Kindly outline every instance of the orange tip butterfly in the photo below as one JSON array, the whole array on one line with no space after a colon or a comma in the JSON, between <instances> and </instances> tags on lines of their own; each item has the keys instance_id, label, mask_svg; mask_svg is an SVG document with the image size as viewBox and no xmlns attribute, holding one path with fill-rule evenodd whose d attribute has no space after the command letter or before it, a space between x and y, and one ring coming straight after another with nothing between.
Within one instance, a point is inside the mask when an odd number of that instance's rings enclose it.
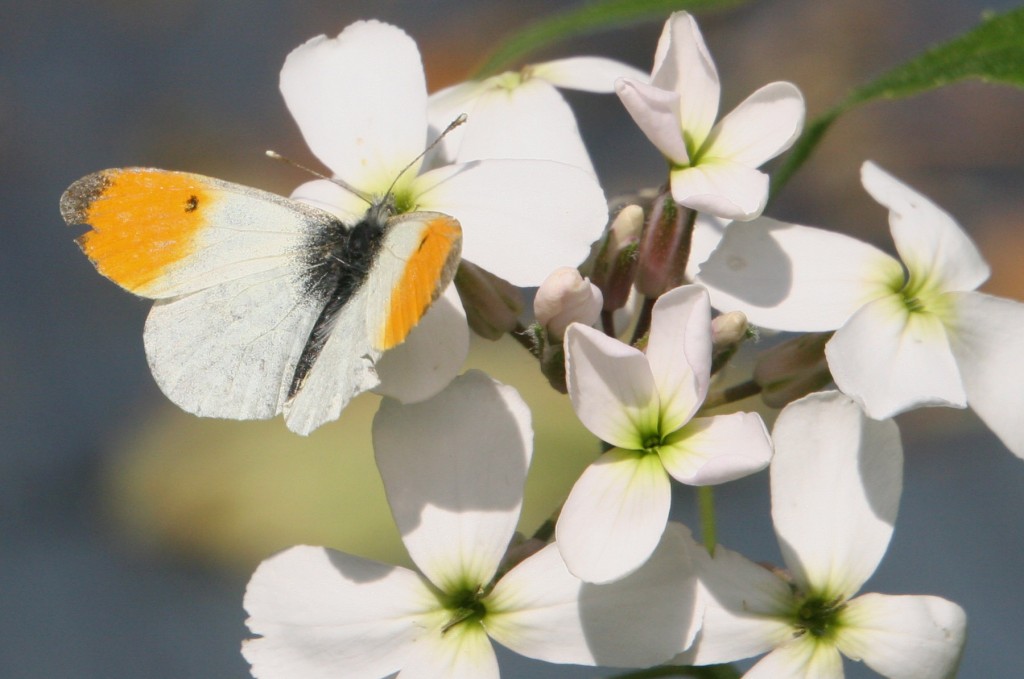
<instances>
[{"instance_id":1,"label":"orange tip butterfly","mask_svg":"<svg viewBox=\"0 0 1024 679\"><path fill-rule=\"evenodd\" d=\"M63 220L92 227L76 241L100 273L132 293L156 300L143 330L146 355L156 382L172 402L195 415L235 419L267 419L283 413L289 429L304 435L338 416L350 399L379 383L373 366L383 352L401 343L452 280L461 251L461 227L453 217L434 212L396 213L392 195L374 201L360 222L350 225L324 210L253 188L195 174L143 168L119 168L92 173L72 183L60 199Z\"/></svg>"}]
</instances>

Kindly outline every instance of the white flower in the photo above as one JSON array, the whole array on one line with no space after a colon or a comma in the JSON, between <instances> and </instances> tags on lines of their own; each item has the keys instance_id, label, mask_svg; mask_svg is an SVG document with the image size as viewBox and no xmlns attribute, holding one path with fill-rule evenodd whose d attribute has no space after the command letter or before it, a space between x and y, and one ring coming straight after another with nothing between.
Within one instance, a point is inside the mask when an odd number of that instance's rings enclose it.
<instances>
[{"instance_id":1,"label":"white flower","mask_svg":"<svg viewBox=\"0 0 1024 679\"><path fill-rule=\"evenodd\" d=\"M562 510L556 528L557 543L571 572L589 582L611 582L641 566L657 546L667 521L671 497L670 478L692 485L716 484L741 477L766 467L771 455L771 445L766 428L758 414L742 413L694 418L709 387L712 343L708 294L700 286L682 286L662 295L654 305L646 353L580 324L571 325L565 335L566 376L573 407L581 422L602 440L614 446L586 470L574 486Z\"/></svg>"},{"instance_id":2,"label":"white flower","mask_svg":"<svg viewBox=\"0 0 1024 679\"><path fill-rule=\"evenodd\" d=\"M315 37L289 55L281 74L281 91L312 151L341 179L368 194L383 195L405 166L420 154L428 141L427 100L423 71L416 43L398 28L374 21L352 23L337 38ZM464 163L422 172L420 160L395 183L394 193L400 210L435 210L457 217L464 231L463 257L518 286L535 286L555 267L567 261L582 261L607 222L607 211L602 190L590 174L557 162L499 159ZM365 213L365 202L329 182L319 181L298 189L296 196L318 198L335 211L355 219Z\"/></svg>"},{"instance_id":3,"label":"white flower","mask_svg":"<svg viewBox=\"0 0 1024 679\"><path fill-rule=\"evenodd\" d=\"M282 68L280 86L287 105L312 151L337 177L367 195L381 197L392 187L398 211L433 210L458 218L463 230L462 257L517 285L536 286L556 265L583 260L608 219L603 192L590 172L556 162L518 159L480 160L423 171L423 160L415 160L428 143L427 96L422 64L415 42L399 28L375 21L361 21L348 26L337 38L315 37L291 52ZM458 372L469 345L464 314L453 294L437 302L404 344L386 354L379 363L384 392L408 401L434 394ZM327 180L317 180L298 187L292 196L331 211L350 223L359 220L368 208L365 201Z\"/></svg>"},{"instance_id":4,"label":"white flower","mask_svg":"<svg viewBox=\"0 0 1024 679\"><path fill-rule=\"evenodd\" d=\"M641 130L669 161L671 190L676 202L698 211L733 220L751 220L762 213L768 196L768 176L755 169L788 148L801 133L805 111L802 94L789 82L774 82L759 89L716 124L720 92L718 74L694 19L687 12L675 12L667 21L658 44L650 81L624 79L617 82L616 89L623 103Z\"/></svg>"},{"instance_id":5,"label":"white flower","mask_svg":"<svg viewBox=\"0 0 1024 679\"><path fill-rule=\"evenodd\" d=\"M317 547L295 547L268 559L255 571L244 596L249 628L261 637L246 642L242 651L259 679L373 679L401 672L400 677L486 679L498 677L497 661L488 637L521 654L551 662L619 666L647 666L663 662L690 645L699 625L693 558L698 550L682 526L672 528L648 565L629 578L608 587L588 586L568 573L555 545L548 545L501 575L499 569L519 516L532 447L529 410L515 391L478 372L469 372L429 401L406 406L387 399L374 421L374 447L388 499L405 544L419 572Z\"/></svg>"},{"instance_id":6,"label":"white flower","mask_svg":"<svg viewBox=\"0 0 1024 679\"><path fill-rule=\"evenodd\" d=\"M762 219L757 224L731 225L718 249L700 269L700 281L708 287L716 308L742 310L752 323L768 328L796 331L824 331L838 329L825 349L830 369L839 388L859 402L870 416L879 420L919 406L971 406L1013 453L1024 458L1024 356L1020 351L1020 338L1024 336L1024 304L975 292L990 272L976 247L951 216L923 196L869 162L862 166L862 182L871 195L890 210L890 230L903 263L870 245L844 235Z\"/></svg>"},{"instance_id":7,"label":"white flower","mask_svg":"<svg viewBox=\"0 0 1024 679\"><path fill-rule=\"evenodd\" d=\"M714 558L701 557L701 583L706 605L704 624L695 647L675 662L702 665L729 662L768 652L746 675L744 679L842 679L842 655L863 662L886 677L905 679L940 679L954 675L965 638L965 614L958 605L935 596L854 595L875 570L890 542L902 487L902 450L894 421L870 421L851 399L835 391L813 394L784 408L774 428L775 454L771 464L772 515L781 550L792 579L786 579L726 548L716 547Z\"/></svg>"},{"instance_id":8,"label":"white flower","mask_svg":"<svg viewBox=\"0 0 1024 679\"><path fill-rule=\"evenodd\" d=\"M441 144L448 161L462 162L491 158L519 158L555 160L594 172L590 159L579 132L574 114L556 87L599 93L612 93L617 78L624 77L646 80L646 75L627 64L601 57L571 57L527 66L517 72L507 72L479 81L467 81L432 94L428 102L428 117L433 129L440 131L461 113L469 115L467 123L450 133Z\"/></svg>"}]
</instances>

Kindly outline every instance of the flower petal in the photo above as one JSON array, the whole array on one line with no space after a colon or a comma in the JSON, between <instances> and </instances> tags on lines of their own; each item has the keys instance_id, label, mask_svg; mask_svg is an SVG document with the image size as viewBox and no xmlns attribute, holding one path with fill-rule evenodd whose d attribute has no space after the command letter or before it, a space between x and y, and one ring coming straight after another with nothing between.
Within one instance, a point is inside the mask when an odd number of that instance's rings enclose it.
<instances>
[{"instance_id":1,"label":"flower petal","mask_svg":"<svg viewBox=\"0 0 1024 679\"><path fill-rule=\"evenodd\" d=\"M649 78L646 73L628 64L610 58L590 56L578 56L549 61L529 66L528 69L532 77L542 79L560 88L572 89L596 93L612 93L615 89L615 81L621 77L645 82Z\"/></svg>"},{"instance_id":2,"label":"flower petal","mask_svg":"<svg viewBox=\"0 0 1024 679\"><path fill-rule=\"evenodd\" d=\"M638 450L646 447L644 437L658 433L659 417L659 402L653 375L647 359L642 352L592 328L577 323L569 325L564 338L567 386L576 415L587 428L602 440L625 449Z\"/></svg>"},{"instance_id":3,"label":"flower petal","mask_svg":"<svg viewBox=\"0 0 1024 679\"><path fill-rule=\"evenodd\" d=\"M697 602L697 586L693 555L699 548L681 524L669 524L660 544L648 562L632 574L614 583L603 585L587 585L569 573L555 545L551 544L518 565L500 580L486 603L489 610L484 625L493 639L520 654L549 662L622 667L643 667L663 662L690 644L699 627L701 610Z\"/></svg>"},{"instance_id":4,"label":"flower petal","mask_svg":"<svg viewBox=\"0 0 1024 679\"><path fill-rule=\"evenodd\" d=\"M890 227L896 247L913 280L921 282L930 281L942 291L972 291L989 278L990 270L974 243L950 215L929 200L871 162L864 162L861 171L862 184L874 199L890 210Z\"/></svg>"},{"instance_id":5,"label":"flower petal","mask_svg":"<svg viewBox=\"0 0 1024 679\"><path fill-rule=\"evenodd\" d=\"M446 136L438 142L424 163L424 167L433 168L453 163L469 120L475 118L473 111L477 97L493 86L493 78L482 81L467 81L442 89L430 95L427 101L427 115L430 132L429 137L431 141L435 138L462 114L467 114L467 122L450 130Z\"/></svg>"},{"instance_id":6,"label":"flower petal","mask_svg":"<svg viewBox=\"0 0 1024 679\"><path fill-rule=\"evenodd\" d=\"M593 174L594 170L580 134L575 117L568 104L554 86L541 79L531 78L511 88L495 86L479 92L472 105L467 122L461 126L462 134L454 160L459 163L492 158L550 160L579 167Z\"/></svg>"},{"instance_id":7,"label":"flower petal","mask_svg":"<svg viewBox=\"0 0 1024 679\"><path fill-rule=\"evenodd\" d=\"M966 390L968 402L980 417L1016 456L1024 458L1024 388L1024 359L1021 355L1020 342L1024 334L1024 304L1016 301L972 292L949 294L952 308L947 326L952 348Z\"/></svg>"},{"instance_id":8,"label":"flower petal","mask_svg":"<svg viewBox=\"0 0 1024 679\"><path fill-rule=\"evenodd\" d=\"M521 508L524 483L532 452L532 435L529 410L516 391L477 371L468 371L431 400L405 406L391 399L383 402L373 422L374 449L391 509L410 555L422 572L442 591L489 582L515 530Z\"/></svg>"},{"instance_id":9,"label":"flower petal","mask_svg":"<svg viewBox=\"0 0 1024 679\"><path fill-rule=\"evenodd\" d=\"M386 352L377 363L375 367L381 383L374 391L406 403L421 401L431 397L448 385L460 371L469 349L469 333L465 313L454 285L450 285L442 297L436 300L416 327L412 330L404 343Z\"/></svg>"},{"instance_id":10,"label":"flower petal","mask_svg":"<svg viewBox=\"0 0 1024 679\"><path fill-rule=\"evenodd\" d=\"M875 247L851 237L817 228L785 223L763 217L748 224L729 224L718 247L700 268L698 282L707 287L714 307L723 311L741 310L754 325L780 330L801 331L833 330L841 326L863 305L888 293L888 282L902 282L904 274L899 262Z\"/></svg>"},{"instance_id":11,"label":"flower petal","mask_svg":"<svg viewBox=\"0 0 1024 679\"><path fill-rule=\"evenodd\" d=\"M435 679L441 677L445 679L499 679L499 669L493 647L484 630L478 623L457 625L445 631L423 636L409 653L402 669L395 679Z\"/></svg>"},{"instance_id":12,"label":"flower petal","mask_svg":"<svg viewBox=\"0 0 1024 679\"><path fill-rule=\"evenodd\" d=\"M760 88L743 101L714 127L702 151L701 161L708 159L725 159L755 168L789 148L801 133L804 121L805 107L803 96L795 85L787 82L774 82Z\"/></svg>"},{"instance_id":13,"label":"flower petal","mask_svg":"<svg viewBox=\"0 0 1024 679\"><path fill-rule=\"evenodd\" d=\"M833 644L818 642L809 635L803 635L775 649L743 675L744 679L843 679L842 657Z\"/></svg>"},{"instance_id":14,"label":"flower petal","mask_svg":"<svg viewBox=\"0 0 1024 679\"><path fill-rule=\"evenodd\" d=\"M695 149L701 146L712 127L717 116L720 92L719 78L713 61L694 18L686 12L674 12L665 25L657 46L651 82L655 87L675 92L681 95L679 120Z\"/></svg>"},{"instance_id":15,"label":"flower petal","mask_svg":"<svg viewBox=\"0 0 1024 679\"><path fill-rule=\"evenodd\" d=\"M314 206L334 214L345 224L354 224L361 220L366 213L369 206L366 200L346 190L334 182L323 179L317 179L300 185L291 193L291 198Z\"/></svg>"},{"instance_id":16,"label":"flower petal","mask_svg":"<svg viewBox=\"0 0 1024 679\"><path fill-rule=\"evenodd\" d=\"M785 561L802 592L828 597L848 598L870 577L887 549L897 512L902 485L903 454L897 426L892 420L870 421L853 401L837 391L815 393L788 405L779 416L774 428L775 452L771 465L772 518Z\"/></svg>"},{"instance_id":17,"label":"flower petal","mask_svg":"<svg viewBox=\"0 0 1024 679\"><path fill-rule=\"evenodd\" d=\"M793 635L793 629L785 620L794 606L792 592L789 584L766 568L753 562L736 552L717 545L713 559L705 550L697 559L701 597L705 604L703 625L693 649L674 660L672 664L687 664L704 665L732 662L764 653L784 642Z\"/></svg>"},{"instance_id":18,"label":"flower petal","mask_svg":"<svg viewBox=\"0 0 1024 679\"><path fill-rule=\"evenodd\" d=\"M767 202L769 183L767 174L730 160L710 159L696 166L675 169L670 172L670 181L673 198L684 206L722 218L740 221L748 221L760 216Z\"/></svg>"},{"instance_id":19,"label":"flower petal","mask_svg":"<svg viewBox=\"0 0 1024 679\"><path fill-rule=\"evenodd\" d=\"M938 405L962 408L966 406L966 397L960 373L953 356L946 331L939 317L929 314L909 312L899 295L889 295L865 305L830 339L825 348L826 358L836 384L840 390L854 398L874 419L888 418L912 408Z\"/></svg>"},{"instance_id":20,"label":"flower petal","mask_svg":"<svg viewBox=\"0 0 1024 679\"><path fill-rule=\"evenodd\" d=\"M563 507L556 526L556 541L568 568L577 577L587 582L604 583L616 580L636 570L646 562L660 541L666 525L671 499L670 482L657 455L612 449L588 467L577 481Z\"/></svg>"},{"instance_id":21,"label":"flower petal","mask_svg":"<svg viewBox=\"0 0 1024 679\"><path fill-rule=\"evenodd\" d=\"M661 296L654 305L646 354L656 385L660 406L660 431L664 434L677 430L690 420L705 398L710 380L712 342L710 301L706 290L699 285L688 285L673 289Z\"/></svg>"},{"instance_id":22,"label":"flower petal","mask_svg":"<svg viewBox=\"0 0 1024 679\"><path fill-rule=\"evenodd\" d=\"M567 263L582 262L607 223L607 206L602 189L593 175L585 170L553 161L512 159L478 161L436 169L419 176L414 185L421 209L436 210L456 217L463 229L462 257L517 286L537 286L554 269Z\"/></svg>"},{"instance_id":23,"label":"flower petal","mask_svg":"<svg viewBox=\"0 0 1024 679\"><path fill-rule=\"evenodd\" d=\"M757 413L736 412L724 415L696 418L680 430L669 436L665 444L659 447L659 455L666 470L674 479L689 485L713 485L738 479L761 470L768 466L772 453L771 441L763 421Z\"/></svg>"},{"instance_id":24,"label":"flower petal","mask_svg":"<svg viewBox=\"0 0 1024 679\"><path fill-rule=\"evenodd\" d=\"M370 679L377 679L401 668L406 656L422 632L423 616L441 606L424 580L412 571L317 547L302 546L289 549L266 560L257 568L246 589L244 605L250 617L246 622L251 631L262 636L245 642L242 651L255 676L261 679L282 679L300 676L312 679L332 679L339 676Z\"/></svg>"},{"instance_id":25,"label":"flower petal","mask_svg":"<svg viewBox=\"0 0 1024 679\"><path fill-rule=\"evenodd\" d=\"M616 92L627 111L644 134L659 151L675 165L689 165L689 155L680 124L680 96L676 91L661 89L644 81L621 79L616 82Z\"/></svg>"},{"instance_id":26,"label":"flower petal","mask_svg":"<svg viewBox=\"0 0 1024 679\"><path fill-rule=\"evenodd\" d=\"M398 172L422 152L426 139L426 87L420 55L414 41L399 28L376 21L361 21L349 25L337 38L329 39L323 35L313 38L289 53L281 72L280 87L286 103L312 152L338 176L364 190L382 192L395 179Z\"/></svg>"},{"instance_id":27,"label":"flower petal","mask_svg":"<svg viewBox=\"0 0 1024 679\"><path fill-rule=\"evenodd\" d=\"M685 273L685 279L693 281L697 279L699 269L708 259L721 242L727 227L730 221L702 213L698 213L695 221L693 233L691 239L691 250Z\"/></svg>"},{"instance_id":28,"label":"flower petal","mask_svg":"<svg viewBox=\"0 0 1024 679\"><path fill-rule=\"evenodd\" d=\"M839 649L851 659L862 660L871 668L890 679L943 679L955 676L965 640L966 616L963 610L955 603L934 596L891 596L879 594L867 594L850 601L842 612L842 628L836 639Z\"/></svg>"}]
</instances>

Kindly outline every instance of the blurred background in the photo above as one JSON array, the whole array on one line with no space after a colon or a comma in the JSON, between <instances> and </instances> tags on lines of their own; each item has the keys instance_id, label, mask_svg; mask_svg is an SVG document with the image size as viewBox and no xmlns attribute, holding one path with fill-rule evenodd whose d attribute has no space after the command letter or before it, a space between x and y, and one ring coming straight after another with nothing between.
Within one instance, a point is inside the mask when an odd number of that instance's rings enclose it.
<instances>
[{"instance_id":1,"label":"blurred background","mask_svg":"<svg viewBox=\"0 0 1024 679\"><path fill-rule=\"evenodd\" d=\"M278 71L289 51L317 33L335 34L358 18L379 18L402 26L420 43L431 90L462 80L500 36L571 2L293 0L22 2L7 0L0 5L0 216L8 244L0 250L3 292L0 298L0 602L0 676L10 679L45 677L245 678L249 672L237 649L246 632L241 604L246 580L262 558L293 543L323 544L373 558L405 563L372 460L368 428L375 397L362 397L335 423L304 439L288 434L281 422L239 423L201 420L179 412L159 393L147 370L140 332L149 306L94 273L58 214L59 194L77 177L107 167L145 165L203 173L285 194L307 178L262 156L265 148L314 164L277 91ZM858 168L871 158L949 210L975 238L995 272L985 291L1024 300L1024 91L969 82L904 101L874 103L843 118L768 213L773 217L850 232L891 251L885 214L860 188ZM961 677L1024 677L1024 654L1019 631L1024 621L1024 466L970 413L942 409L899 417L907 451L905 489L893 543L868 591L936 594L961 603L970 617L969 637ZM723 82L723 111L769 80L793 80L805 93L810 118L824 111L857 84L976 24L984 10L1005 10L1018 3L1000 1L775 0L698 17ZM597 449L577 430L565 399L546 389L521 348L480 343L470 361L521 389L534 406L538 442L522 526L531 531L559 502ZM608 196L661 182L662 162L611 96L569 95ZM766 473L719 489L720 541L757 560L780 561L768 516ZM661 21L568 42L535 58L601 53L649 69ZM505 677L608 677L613 671L549 666L500 654ZM674 502L675 517L693 524L694 497L681 488ZM849 676L873 676L858 666Z\"/></svg>"}]
</instances>

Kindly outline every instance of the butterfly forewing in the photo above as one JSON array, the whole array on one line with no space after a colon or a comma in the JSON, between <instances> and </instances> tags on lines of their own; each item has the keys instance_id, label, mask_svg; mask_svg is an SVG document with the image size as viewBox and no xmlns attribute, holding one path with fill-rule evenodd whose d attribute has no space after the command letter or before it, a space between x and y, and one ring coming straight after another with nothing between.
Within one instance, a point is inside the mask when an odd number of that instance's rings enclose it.
<instances>
[{"instance_id":1,"label":"butterfly forewing","mask_svg":"<svg viewBox=\"0 0 1024 679\"><path fill-rule=\"evenodd\" d=\"M275 270L293 263L311 234L319 232L336 221L329 213L256 189L196 174L141 168L130 168L99 171L74 182L61 198L61 211L68 224L87 224L92 228L77 239L81 248L102 274L135 294L152 298L179 296L251 274Z\"/></svg>"}]
</instances>

